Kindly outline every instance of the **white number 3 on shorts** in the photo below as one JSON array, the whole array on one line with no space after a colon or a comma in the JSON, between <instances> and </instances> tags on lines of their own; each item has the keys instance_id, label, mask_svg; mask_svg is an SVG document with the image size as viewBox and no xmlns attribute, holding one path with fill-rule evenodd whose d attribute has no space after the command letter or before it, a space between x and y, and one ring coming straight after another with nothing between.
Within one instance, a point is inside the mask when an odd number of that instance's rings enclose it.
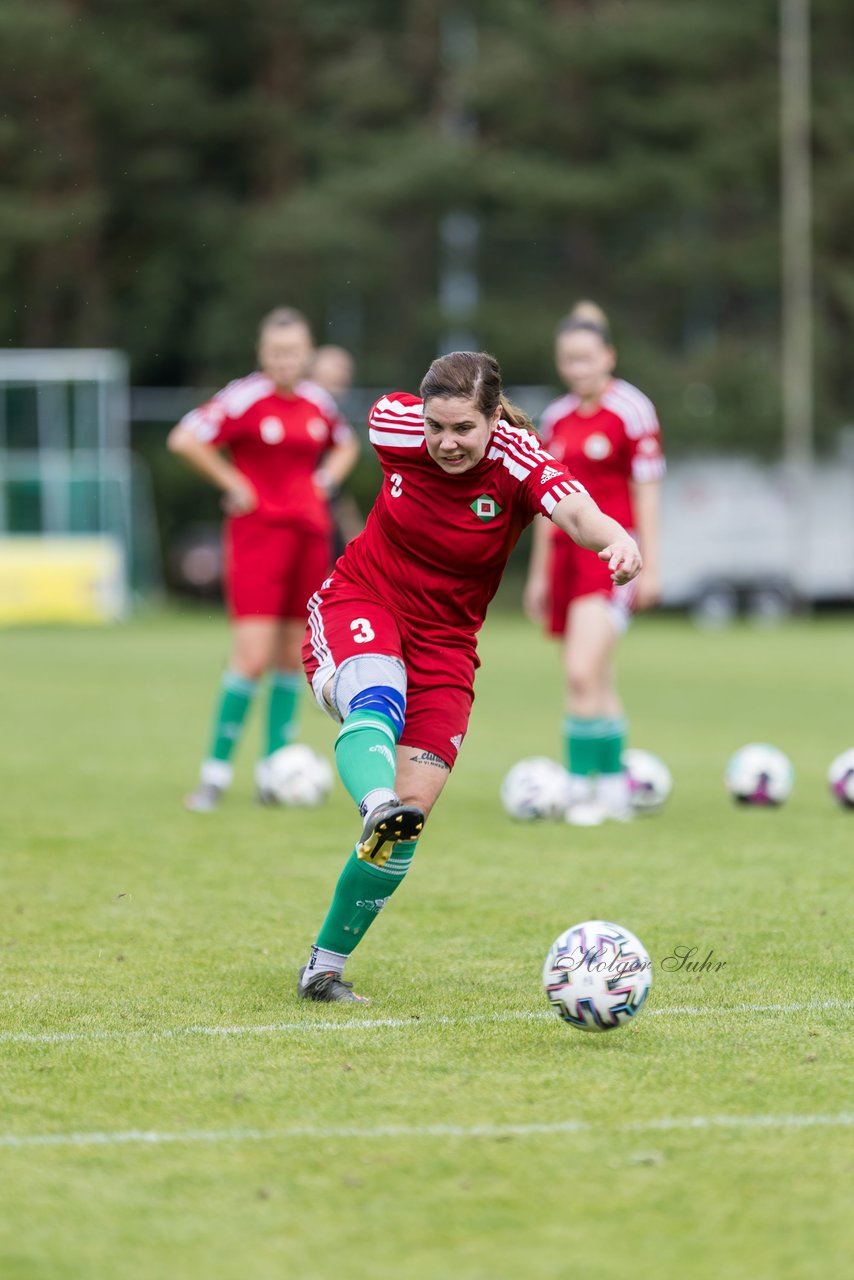
<instances>
[{"instance_id":1,"label":"white number 3 on shorts","mask_svg":"<svg viewBox=\"0 0 854 1280\"><path fill-rule=\"evenodd\" d=\"M375 639L375 633L368 619L366 618L357 618L351 622L350 627L356 643L365 643Z\"/></svg>"}]
</instances>

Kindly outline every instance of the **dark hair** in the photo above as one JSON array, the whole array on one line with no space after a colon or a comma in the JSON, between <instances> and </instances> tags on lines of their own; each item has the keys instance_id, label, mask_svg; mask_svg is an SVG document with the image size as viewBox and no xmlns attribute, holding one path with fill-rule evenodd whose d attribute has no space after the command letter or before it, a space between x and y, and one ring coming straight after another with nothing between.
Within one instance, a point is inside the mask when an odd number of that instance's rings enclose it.
<instances>
[{"instance_id":1,"label":"dark hair","mask_svg":"<svg viewBox=\"0 0 854 1280\"><path fill-rule=\"evenodd\" d=\"M500 406L501 417L512 425L534 430L530 419L503 395L500 366L490 353L459 351L449 353L434 360L421 382L420 391L422 400L460 397L473 400L479 412L489 419Z\"/></svg>"},{"instance_id":2,"label":"dark hair","mask_svg":"<svg viewBox=\"0 0 854 1280\"><path fill-rule=\"evenodd\" d=\"M280 307L272 310L263 317L259 323L258 330L259 340L266 329L273 327L288 327L296 325L303 326L311 337L311 329L308 321L304 314L295 308L287 307Z\"/></svg>"},{"instance_id":3,"label":"dark hair","mask_svg":"<svg viewBox=\"0 0 854 1280\"><path fill-rule=\"evenodd\" d=\"M571 310L559 323L556 330L556 338L574 331L585 331L594 333L599 336L606 345L612 345L611 332L607 316L599 305L589 300L582 300L575 304Z\"/></svg>"}]
</instances>

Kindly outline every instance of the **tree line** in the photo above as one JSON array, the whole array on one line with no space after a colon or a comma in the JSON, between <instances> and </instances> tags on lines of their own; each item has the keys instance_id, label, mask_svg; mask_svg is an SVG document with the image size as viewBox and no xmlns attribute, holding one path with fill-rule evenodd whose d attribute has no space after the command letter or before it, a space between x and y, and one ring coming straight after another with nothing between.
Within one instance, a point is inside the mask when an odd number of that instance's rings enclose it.
<instances>
[{"instance_id":1,"label":"tree line","mask_svg":"<svg viewBox=\"0 0 854 1280\"><path fill-rule=\"evenodd\" d=\"M672 449L741 446L772 454L779 442L780 285L777 0L313 0L6 0L0 10L0 171L0 331L7 346L117 346L130 352L135 383L217 385L250 367L256 319L271 306L288 302L306 310L320 340L341 342L355 352L362 384L414 386L446 332L461 324L502 362L508 383L550 383L553 325L577 297L592 296L610 312L623 371L657 400ZM818 426L824 444L851 418L854 372L849 355L854 289L849 223L854 197L853 7L844 0L813 0L813 45Z\"/></svg>"}]
</instances>

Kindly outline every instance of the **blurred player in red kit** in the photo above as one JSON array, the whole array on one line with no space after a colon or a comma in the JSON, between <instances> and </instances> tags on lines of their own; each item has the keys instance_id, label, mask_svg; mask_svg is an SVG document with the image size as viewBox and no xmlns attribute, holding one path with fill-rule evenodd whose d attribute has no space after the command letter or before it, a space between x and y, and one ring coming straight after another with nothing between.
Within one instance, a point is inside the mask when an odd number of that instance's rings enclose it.
<instances>
[{"instance_id":1,"label":"blurred player in red kit","mask_svg":"<svg viewBox=\"0 0 854 1280\"><path fill-rule=\"evenodd\" d=\"M580 302L559 325L556 338L556 365L570 392L548 406L539 425L543 447L567 465L583 483L602 510L637 535L644 559L643 574L628 584L614 584L602 565L542 519L535 522L532 553L524 598L526 612L535 621L545 621L550 634L563 637L566 695L563 748L573 784L567 819L577 825L597 825L607 818L626 820L631 816L627 775L621 761L627 729L615 682L614 653L633 609L649 607L659 599L659 492L664 466L658 419L651 401L634 386L613 376L616 359L605 314L594 303Z\"/></svg>"},{"instance_id":2,"label":"blurred player in red kit","mask_svg":"<svg viewBox=\"0 0 854 1280\"><path fill-rule=\"evenodd\" d=\"M211 737L196 789L186 798L187 807L204 813L216 807L233 777L231 759L259 680L269 671L271 677L264 753L255 772L259 799L269 801L264 772L266 757L294 739L301 683L300 654L309 598L330 570L331 526L326 497L351 470L358 453L357 440L329 394L303 378L313 353L309 326L300 312L284 307L268 314L260 323L258 341L259 371L231 383L202 406L187 414L168 436L168 446L222 491L225 513L225 587L232 628L232 645L228 668L222 678Z\"/></svg>"},{"instance_id":3,"label":"blurred player in red kit","mask_svg":"<svg viewBox=\"0 0 854 1280\"><path fill-rule=\"evenodd\" d=\"M325 344L316 349L309 371L309 379L332 397L340 407L352 387L355 371L355 363L352 355L343 347L332 344ZM343 551L346 544L364 528L364 519L352 494L346 490L341 491L335 490L330 495L330 511L334 524L334 545L336 558Z\"/></svg>"},{"instance_id":4,"label":"blurred player in red kit","mask_svg":"<svg viewBox=\"0 0 854 1280\"><path fill-rule=\"evenodd\" d=\"M549 517L574 540L598 554L617 583L629 582L641 569L638 548L622 527L601 512L567 468L544 450L524 417L503 397L498 363L486 353L455 352L433 361L417 395L398 393L383 396L369 413L369 433L383 470L383 483L363 533L349 545L311 604L304 654L305 668L319 704L341 725L335 748L337 769L362 818L363 830L339 878L330 908L298 981L299 996L322 1002L364 1001L342 977L345 961L407 873L426 818L444 788L467 729L478 662L476 637L520 532L538 513Z\"/></svg>"}]
</instances>

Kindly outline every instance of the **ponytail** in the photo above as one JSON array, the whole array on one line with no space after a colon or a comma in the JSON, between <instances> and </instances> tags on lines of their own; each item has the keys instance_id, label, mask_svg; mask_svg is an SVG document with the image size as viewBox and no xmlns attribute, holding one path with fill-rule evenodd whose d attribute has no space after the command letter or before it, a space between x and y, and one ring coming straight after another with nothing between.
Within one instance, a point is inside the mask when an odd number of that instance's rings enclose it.
<instances>
[{"instance_id":1,"label":"ponytail","mask_svg":"<svg viewBox=\"0 0 854 1280\"><path fill-rule=\"evenodd\" d=\"M499 398L500 412L501 418L512 425L535 433L535 428L530 418L502 392Z\"/></svg>"}]
</instances>

